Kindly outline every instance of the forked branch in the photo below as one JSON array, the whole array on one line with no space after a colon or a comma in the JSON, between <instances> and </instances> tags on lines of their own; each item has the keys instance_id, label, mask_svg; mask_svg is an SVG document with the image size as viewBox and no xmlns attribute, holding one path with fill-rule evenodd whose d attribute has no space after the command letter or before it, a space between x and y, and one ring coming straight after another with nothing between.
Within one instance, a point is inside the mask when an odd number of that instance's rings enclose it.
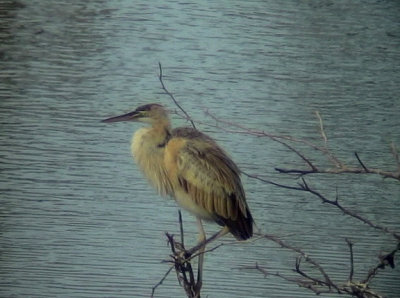
<instances>
[{"instance_id":1,"label":"forked branch","mask_svg":"<svg viewBox=\"0 0 400 298\"><path fill-rule=\"evenodd\" d=\"M399 233L388 228L384 226L377 224L355 212L345 207L339 203L339 198L337 194L334 200L330 200L324 195L316 190L311 188L304 178L301 178L302 182L298 184L302 190L310 193L317 197L323 202L334 206L341 210L345 214L350 216L374 228L390 234L399 241L400 239L400 235Z\"/></svg>"},{"instance_id":2,"label":"forked branch","mask_svg":"<svg viewBox=\"0 0 400 298\"><path fill-rule=\"evenodd\" d=\"M346 173L355 174L372 174L379 175L385 178L391 178L400 181L400 164L398 150L392 142L391 149L396 162L396 171L384 170L377 168L367 168L360 158L357 152L355 154L356 158L361 167L353 166L348 166L336 157L334 153L327 147L327 139L323 124L322 118L318 112L316 112L320 125L320 129L321 135L324 141L324 145L321 146L307 140L296 138L291 136L274 134L263 131L252 129L236 123L220 119L206 109L205 114L215 121L218 128L226 132L252 135L258 137L266 137L283 145L305 162L308 168L304 169L288 169L277 167L274 169L281 173L301 175L318 174L342 174ZM332 168L329 168L318 166L292 145L292 143L298 143L303 144L319 152L326 157L333 166Z\"/></svg>"}]
</instances>

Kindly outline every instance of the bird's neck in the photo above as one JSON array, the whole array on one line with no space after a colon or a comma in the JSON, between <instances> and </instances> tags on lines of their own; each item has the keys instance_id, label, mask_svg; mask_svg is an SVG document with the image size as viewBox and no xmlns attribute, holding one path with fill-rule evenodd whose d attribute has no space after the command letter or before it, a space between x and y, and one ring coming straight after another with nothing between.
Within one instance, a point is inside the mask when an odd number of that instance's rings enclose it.
<instances>
[{"instance_id":1,"label":"bird's neck","mask_svg":"<svg viewBox=\"0 0 400 298\"><path fill-rule=\"evenodd\" d=\"M132 150L138 153L141 148L145 152L152 152L155 150L163 149L168 141L171 135L171 128L170 123L167 119L167 121L158 121L151 124L151 126L144 127L139 129L134 133L132 141Z\"/></svg>"},{"instance_id":2,"label":"bird's neck","mask_svg":"<svg viewBox=\"0 0 400 298\"><path fill-rule=\"evenodd\" d=\"M169 139L171 135L171 126L169 120L164 120L166 121L160 121L152 125L148 132L154 142L155 146L160 147L165 147L165 146Z\"/></svg>"}]
</instances>

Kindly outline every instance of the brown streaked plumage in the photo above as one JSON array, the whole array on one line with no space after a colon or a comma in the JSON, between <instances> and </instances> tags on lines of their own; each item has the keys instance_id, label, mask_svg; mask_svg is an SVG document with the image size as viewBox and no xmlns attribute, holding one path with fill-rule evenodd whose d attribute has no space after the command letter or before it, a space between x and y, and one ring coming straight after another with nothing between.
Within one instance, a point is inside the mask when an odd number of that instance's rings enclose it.
<instances>
[{"instance_id":1,"label":"brown streaked plumage","mask_svg":"<svg viewBox=\"0 0 400 298\"><path fill-rule=\"evenodd\" d=\"M162 195L168 195L174 198L180 206L197 216L200 232L200 240L205 242L205 235L200 220L212 220L224 227L218 237L230 232L239 240L245 240L251 237L253 233L253 219L246 201L245 195L240 178L240 170L220 146L210 137L193 128L180 128L172 129L167 111L160 104L148 104L138 107L135 111L119 116L106 119L102 122L135 121L145 122L151 125L136 131L132 139L131 149L135 160L150 182L158 191ZM201 271L203 256L202 253L199 263L199 281L201 287ZM204 251L204 245L201 250Z\"/></svg>"},{"instance_id":2,"label":"brown streaked plumage","mask_svg":"<svg viewBox=\"0 0 400 298\"><path fill-rule=\"evenodd\" d=\"M220 225L228 227L230 232L239 240L245 240L252 236L252 218L245 197L240 178L240 171L234 163L222 149L218 146L214 140L199 131L189 128L177 128L172 131L171 138L166 147L164 159L166 168L173 185L177 185L183 193L184 199L188 196L188 199L195 203L196 207L205 211L206 215L200 218L215 220ZM177 199L179 204L179 196Z\"/></svg>"}]
</instances>

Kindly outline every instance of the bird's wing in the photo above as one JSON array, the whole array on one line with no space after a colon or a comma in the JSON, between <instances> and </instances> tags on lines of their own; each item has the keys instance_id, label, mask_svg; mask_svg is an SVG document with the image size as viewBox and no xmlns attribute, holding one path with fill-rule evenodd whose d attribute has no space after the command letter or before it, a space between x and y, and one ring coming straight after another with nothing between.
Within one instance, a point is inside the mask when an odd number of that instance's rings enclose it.
<instances>
[{"instance_id":1,"label":"bird's wing","mask_svg":"<svg viewBox=\"0 0 400 298\"><path fill-rule=\"evenodd\" d=\"M183 133L170 140L171 149L176 144L176 167L174 173L181 188L187 192L197 205L202 207L216 218L226 221L224 219L236 221L239 217L243 218L251 217L250 213L248 209L239 175L239 169L222 149L210 138L199 132L193 134L188 136ZM167 153L169 145L167 146L166 151Z\"/></svg>"}]
</instances>

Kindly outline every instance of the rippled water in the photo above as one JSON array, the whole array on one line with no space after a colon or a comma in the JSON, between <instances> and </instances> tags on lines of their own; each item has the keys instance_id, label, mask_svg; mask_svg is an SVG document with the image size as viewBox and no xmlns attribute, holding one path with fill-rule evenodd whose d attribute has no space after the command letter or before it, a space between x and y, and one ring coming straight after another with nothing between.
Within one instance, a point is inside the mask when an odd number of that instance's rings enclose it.
<instances>
[{"instance_id":1,"label":"rippled water","mask_svg":"<svg viewBox=\"0 0 400 298\"><path fill-rule=\"evenodd\" d=\"M0 191L0 297L148 297L169 266L160 262L170 254L163 232L178 233L177 212L174 202L159 198L145 181L131 160L129 149L130 136L136 127L130 124L103 125L99 120L149 102L159 102L175 108L158 83L158 61L163 63L166 85L196 121L215 123L203 113L206 109L223 119L261 130L320 141L314 110L321 112L331 148L347 163L358 166L353 154L356 150L368 166L395 169L389 145L393 141L400 147L400 75L400 42L399 25L400 5L395 1L281 1L276 3L264 1L73 1L6 1L0 1ZM343 238L350 237L355 243L355 278L363 279L369 268L376 264L378 254L394 248L395 242L389 235L384 235L305 194L271 186L243 177L251 209L258 225L263 231L277 235L303 249L325 266L332 278L344 283L348 275L348 249ZM224 246L206 256L204 296L215 297L311 297L311 292L272 276L264 279L262 275L242 268L258 262L273 272L290 275L297 256L268 241ZM336 196L336 189L343 204L380 224L399 230L399 182L374 176L343 175L330 177L310 177L308 182L332 198ZM268 139L238 134L228 134L215 127L199 124L200 128L218 140L230 153L244 171L295 185L296 181L277 174L273 167L303 167L301 161L283 147ZM386 269L371 285L388 297L396 297L400 291L400 269ZM156 293L156 297L184 297L172 273ZM188 241L195 243L196 229L193 217L183 214ZM308 149L307 155L318 161L322 158L317 153ZM218 228L210 223L206 228L210 233ZM185 125L184 121L175 117L175 125Z\"/></svg>"}]
</instances>

